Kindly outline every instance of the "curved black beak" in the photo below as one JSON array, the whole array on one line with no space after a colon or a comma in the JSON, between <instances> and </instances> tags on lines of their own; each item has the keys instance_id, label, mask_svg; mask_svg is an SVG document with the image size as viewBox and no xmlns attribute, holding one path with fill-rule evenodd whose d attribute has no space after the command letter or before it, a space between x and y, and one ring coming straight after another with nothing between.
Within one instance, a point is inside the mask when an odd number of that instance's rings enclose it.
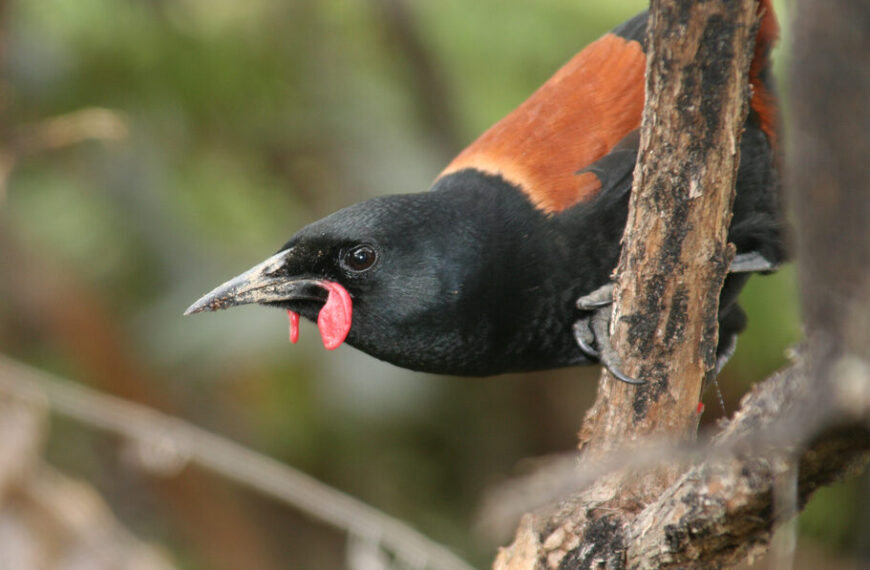
<instances>
[{"instance_id":1,"label":"curved black beak","mask_svg":"<svg viewBox=\"0 0 870 570\"><path fill-rule=\"evenodd\" d=\"M323 300L325 295L316 279L294 278L288 275L285 266L293 249L280 252L245 272L224 283L202 297L186 309L184 316L205 311L214 311L240 305L257 303L262 304L282 302L294 300Z\"/></svg>"}]
</instances>

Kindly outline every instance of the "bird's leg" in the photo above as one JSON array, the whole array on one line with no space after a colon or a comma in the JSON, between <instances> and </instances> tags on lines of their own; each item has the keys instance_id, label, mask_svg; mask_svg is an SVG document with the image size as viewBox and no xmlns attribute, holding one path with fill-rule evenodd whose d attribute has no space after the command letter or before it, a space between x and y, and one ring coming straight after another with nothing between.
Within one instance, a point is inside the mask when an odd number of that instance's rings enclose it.
<instances>
[{"instance_id":1,"label":"bird's leg","mask_svg":"<svg viewBox=\"0 0 870 570\"><path fill-rule=\"evenodd\" d=\"M634 379L622 373L620 360L612 345L609 330L614 283L610 282L589 294L578 299L577 306L580 310L590 311L590 315L583 317L575 322L573 329L575 339L582 351L587 355L598 360L613 376L622 381L634 385L643 385L646 381ZM593 342L597 348L592 347Z\"/></svg>"},{"instance_id":2,"label":"bird's leg","mask_svg":"<svg viewBox=\"0 0 870 570\"><path fill-rule=\"evenodd\" d=\"M621 362L611 343L609 328L614 286L614 282L610 282L578 299L576 303L577 308L590 313L576 321L573 328L574 338L583 353L592 358L596 359L617 378L627 383L637 385L646 383L645 381L634 379L621 372ZM772 271L777 267L757 251L735 255L728 273L763 272ZM736 347L736 335L734 335L717 357L716 374L718 374L733 354Z\"/></svg>"}]
</instances>

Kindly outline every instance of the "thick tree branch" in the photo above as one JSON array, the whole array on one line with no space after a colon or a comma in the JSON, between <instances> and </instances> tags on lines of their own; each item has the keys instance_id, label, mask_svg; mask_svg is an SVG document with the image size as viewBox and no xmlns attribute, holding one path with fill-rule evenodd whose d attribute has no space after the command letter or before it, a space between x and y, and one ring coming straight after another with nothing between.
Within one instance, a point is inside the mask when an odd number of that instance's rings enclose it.
<instances>
[{"instance_id":1,"label":"thick tree branch","mask_svg":"<svg viewBox=\"0 0 870 570\"><path fill-rule=\"evenodd\" d=\"M787 180L799 226L797 238L802 303L808 330L826 337L817 341L870 359L870 241L867 223L870 218L870 88L870 70L865 59L870 51L870 4L859 0L833 0L823 3L800 0L795 26L795 37L790 77L792 106L790 116L791 139Z\"/></svg>"},{"instance_id":2,"label":"thick tree branch","mask_svg":"<svg viewBox=\"0 0 870 570\"><path fill-rule=\"evenodd\" d=\"M804 404L812 398L815 380L807 366L799 365L771 377L748 396L733 420L715 439L707 459L688 470L652 504L646 507L631 523L626 533L628 546L626 557L632 568L695 567L718 567L742 561L747 555L766 550L776 524L784 522L777 517L776 486L780 480L797 475L797 506L802 507L817 488L828 484L865 465L870 444L870 377L854 377L838 384L841 390L833 397L836 405L807 416Z\"/></svg>"},{"instance_id":3,"label":"thick tree branch","mask_svg":"<svg viewBox=\"0 0 870 570\"><path fill-rule=\"evenodd\" d=\"M647 98L642 122L640 150L619 266L613 318L613 339L626 365L624 372L649 382L638 390L603 374L596 403L587 415L581 434L581 444L591 451L605 451L632 439L660 433L691 439L697 430L697 408L703 381L715 364L718 299L733 252L726 242L739 155L739 140L747 109L748 78L756 19L756 0L699 2L654 0L651 7L648 34Z\"/></svg>"},{"instance_id":4,"label":"thick tree branch","mask_svg":"<svg viewBox=\"0 0 870 570\"><path fill-rule=\"evenodd\" d=\"M599 476L591 486L536 514L524 516L513 545L502 550L494 566L499 569L587 568L718 568L766 548L776 525L803 506L814 490L866 465L870 444L870 232L866 231L870 202L866 190L870 184L870 111L870 70L860 59L870 50L870 39L861 31L870 28L870 9L858 0L836 0L823 6L803 0L796 30L791 123L796 125L788 179L798 205L801 276L810 342L800 363L760 384L705 452L663 453L658 464L643 467L629 459L619 471ZM623 279L614 318L616 346L625 348L626 372L653 381L647 389L635 392L605 376L600 385L601 394L581 433L585 462L612 449L636 446L641 435L668 433L684 441L695 433L692 412L704 376L709 373L715 342L715 300L730 254L719 240L729 218L687 213L696 194L691 180L703 181L704 194L714 192L707 206L720 215L731 199L714 191L723 180L688 159L701 155L725 177L734 176L738 139L733 129L742 122L744 82L723 101L718 90L703 89L692 101L705 101L685 114L672 93L692 87L692 65L676 70L653 60L694 53L652 42L650 59L645 129L650 127L657 99L676 106L657 108L658 128L682 124L693 140L682 139L678 131L645 132L635 182L648 189L635 188L620 268ZM702 153L691 142L711 123L702 110L711 100L718 110L730 109L715 132L719 152ZM716 27L734 32L730 45L717 42L719 56L729 52L734 70L742 69L742 32L720 20ZM675 2L668 5L692 25L717 2ZM654 0L651 38L668 37L667 9ZM754 1L728 7L732 25L756 7ZM709 222L708 232L684 242L685 233ZM654 155L664 148L677 163ZM698 40L698 32L686 31L684 41ZM673 195L657 193L671 182ZM695 463L687 469L681 466L693 454ZM695 112L698 123L684 122ZM789 498L786 510L776 500Z\"/></svg>"}]
</instances>

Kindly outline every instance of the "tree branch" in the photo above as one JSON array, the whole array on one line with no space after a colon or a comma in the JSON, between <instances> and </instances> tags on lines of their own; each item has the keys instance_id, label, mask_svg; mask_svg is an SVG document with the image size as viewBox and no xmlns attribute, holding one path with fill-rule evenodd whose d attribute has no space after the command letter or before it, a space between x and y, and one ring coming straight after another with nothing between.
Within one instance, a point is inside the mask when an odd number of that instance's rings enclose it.
<instances>
[{"instance_id":1,"label":"tree branch","mask_svg":"<svg viewBox=\"0 0 870 570\"><path fill-rule=\"evenodd\" d=\"M613 339L629 375L649 381L639 389L617 381L603 373L596 402L587 415L580 437L582 446L592 453L606 451L629 440L655 434L667 434L686 439L694 438L698 420L697 408L703 381L715 365L718 299L734 248L726 243L739 156L739 141L747 109L748 78L756 20L756 0L699 2L653 0L650 12L648 35L647 97L641 128L641 140L620 261L612 322Z\"/></svg>"},{"instance_id":2,"label":"tree branch","mask_svg":"<svg viewBox=\"0 0 870 570\"><path fill-rule=\"evenodd\" d=\"M825 337L816 342L843 352L850 352L870 359L870 241L867 224L870 219L870 105L870 72L865 55L870 52L870 37L866 32L870 23L870 5L860 0L832 0L823 4L799 0L794 33L792 66L790 74L792 108L790 113L791 143L789 147L787 181L798 222L797 242L802 303L808 330Z\"/></svg>"},{"instance_id":3,"label":"tree branch","mask_svg":"<svg viewBox=\"0 0 870 570\"><path fill-rule=\"evenodd\" d=\"M866 230L870 201L867 193L854 190L870 188L870 106L870 70L860 60L870 49L870 39L860 32L870 26L870 8L856 0L837 0L822 7L803 0L797 28L792 114L798 144L792 144L789 181L798 202L801 270L811 340L801 363L765 381L744 399L737 414L703 453L673 449L642 469L632 459L599 476L593 485L521 521L514 543L499 553L496 569L723 567L767 547L774 528L804 505L814 490L866 465L870 445L870 234ZM719 209L728 205L727 185L690 159L702 156L724 176L733 177L744 106L745 82L729 74L745 69L746 31L754 27L744 17L755 14L756 2L728 3L717 29L731 31L730 43L717 42L716 63L732 62L718 70L671 68L655 59L664 56L682 58L705 53L669 43L654 44L655 37L673 38L677 30L665 20L679 12L689 16L684 41L698 41L698 21L710 32L712 18L699 15L720 2L654 1L643 139L620 266L621 281L614 314L615 345L622 349L627 373L652 380L651 386L636 392L603 375L599 397L581 432L585 460L599 459L606 451L638 449L641 435L671 433L678 444L694 434L696 421L691 412L715 350L716 301L730 254L720 239L729 218ZM730 104L717 89L695 90L696 109L682 110L675 93L700 84L699 72L728 77ZM689 210L700 190L709 195L710 218ZM724 111L717 129L703 130L716 122L700 110L709 105ZM695 137L715 136L718 150L693 147ZM697 454L689 470L673 462ZM684 233L713 224L687 242ZM681 131L666 128L681 124L692 139L681 138ZM696 112L697 123L686 122Z\"/></svg>"},{"instance_id":4,"label":"tree branch","mask_svg":"<svg viewBox=\"0 0 870 570\"><path fill-rule=\"evenodd\" d=\"M514 544L501 552L497 567L506 569L614 567L655 568L678 566L707 568L735 563L766 548L778 519L775 491L779 478L798 472L796 505L802 508L814 490L855 472L868 462L870 447L870 369L855 361L842 361L831 381L835 389L827 400L832 406L807 408L806 403L814 401L815 381L810 364L804 361L766 380L745 397L738 412L707 447L660 442L633 454L620 449L607 464L572 461L574 469L546 470L536 476L546 478L548 491L531 495L533 503L516 501L516 497L529 497L528 488L540 487L540 481L532 481L497 496L500 517L515 515L503 506L512 504L539 509L544 502L559 500L557 505L523 519ZM602 508L601 498L624 490L612 484L622 479L609 475L628 473L639 479L663 463L691 466L655 500L635 515L615 508ZM583 490L565 499L564 489Z\"/></svg>"},{"instance_id":5,"label":"tree branch","mask_svg":"<svg viewBox=\"0 0 870 570\"><path fill-rule=\"evenodd\" d=\"M775 526L785 520L777 515L776 486L780 480L797 474L797 507L805 505L813 491L863 467L867 461L870 448L870 376L856 377L840 385L842 391L834 397L839 404L807 417L804 404L812 398L814 378L805 365L799 365L771 377L747 396L736 416L714 440L708 459L687 471L652 504L646 507L631 523L626 532L628 548L626 554L632 568L713 567L738 563L750 555L766 550ZM854 387L861 396L855 400ZM795 513L786 511L786 519Z\"/></svg>"},{"instance_id":6,"label":"tree branch","mask_svg":"<svg viewBox=\"0 0 870 570\"><path fill-rule=\"evenodd\" d=\"M393 553L401 560L418 562L416 567L452 570L472 570L468 565L443 546L433 542L408 526L345 494L329 487L302 473L240 445L152 409L119 398L96 392L73 382L63 381L0 356L0 391L10 392L23 399L48 403L54 411L90 425L123 436L137 447L137 454L145 466L164 475L176 474L191 462L301 511L336 528L346 531L353 537L367 539Z\"/></svg>"}]
</instances>

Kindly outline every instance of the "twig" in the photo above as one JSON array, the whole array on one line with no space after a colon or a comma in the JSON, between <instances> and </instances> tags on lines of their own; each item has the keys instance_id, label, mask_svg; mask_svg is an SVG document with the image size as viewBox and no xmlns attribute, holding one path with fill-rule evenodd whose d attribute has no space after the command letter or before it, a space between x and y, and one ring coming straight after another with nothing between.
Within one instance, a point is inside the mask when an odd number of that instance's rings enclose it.
<instances>
[{"instance_id":1,"label":"twig","mask_svg":"<svg viewBox=\"0 0 870 570\"><path fill-rule=\"evenodd\" d=\"M64 114L47 118L33 125L20 127L12 141L12 146L17 156L25 156L53 149L66 147L88 140L117 141L128 137L129 129L126 118L118 111L97 107L87 107Z\"/></svg>"},{"instance_id":2,"label":"twig","mask_svg":"<svg viewBox=\"0 0 870 570\"><path fill-rule=\"evenodd\" d=\"M457 126L456 115L451 107L451 98L446 87L442 71L423 38L411 7L405 0L372 0L371 4L381 23L384 40L395 45L389 46L392 57L403 57L407 64L400 67L407 76L408 90L415 93L415 102L420 118L446 158L452 157L461 146L462 139Z\"/></svg>"},{"instance_id":3,"label":"twig","mask_svg":"<svg viewBox=\"0 0 870 570\"><path fill-rule=\"evenodd\" d=\"M63 148L89 140L117 141L126 139L130 133L126 117L119 111L97 107L87 107L64 114L46 118L32 125L17 126L7 139L0 140L0 206L5 200L9 176L20 160L50 150Z\"/></svg>"},{"instance_id":4,"label":"twig","mask_svg":"<svg viewBox=\"0 0 870 570\"><path fill-rule=\"evenodd\" d=\"M797 522L795 515L799 512L798 499L798 482L797 461L793 459L788 470L778 476L774 482L774 520L784 521L771 543L770 570L792 570L794 566L794 559L797 542Z\"/></svg>"},{"instance_id":5,"label":"twig","mask_svg":"<svg viewBox=\"0 0 870 570\"><path fill-rule=\"evenodd\" d=\"M183 421L138 404L101 393L4 357L0 355L0 389L28 398L46 402L58 413L87 424L122 436L132 441L150 443L178 456L182 463L189 461L304 512L353 536L375 536L384 548L394 553L401 560L425 560L424 567L442 570L472 570L470 566L443 546L432 541L403 523L359 501L273 459Z\"/></svg>"}]
</instances>

